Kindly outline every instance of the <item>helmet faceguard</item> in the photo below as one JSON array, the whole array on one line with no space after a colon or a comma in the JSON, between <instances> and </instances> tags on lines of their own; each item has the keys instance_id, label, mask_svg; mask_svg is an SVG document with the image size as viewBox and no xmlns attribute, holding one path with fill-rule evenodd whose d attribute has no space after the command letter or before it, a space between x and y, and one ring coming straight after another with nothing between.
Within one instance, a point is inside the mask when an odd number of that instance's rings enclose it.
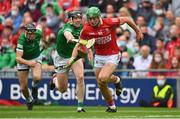
<instances>
[{"instance_id":1,"label":"helmet faceguard","mask_svg":"<svg viewBox=\"0 0 180 119\"><path fill-rule=\"evenodd\" d=\"M76 27L80 27L82 23L82 12L78 10L75 10L68 13L68 18L70 19L70 23L72 23L72 25Z\"/></svg>"},{"instance_id":2,"label":"helmet faceguard","mask_svg":"<svg viewBox=\"0 0 180 119\"><path fill-rule=\"evenodd\" d=\"M82 12L78 10L73 10L75 11L70 11L68 14L68 18L73 18L71 19L76 18L82 18Z\"/></svg>"},{"instance_id":3,"label":"helmet faceguard","mask_svg":"<svg viewBox=\"0 0 180 119\"><path fill-rule=\"evenodd\" d=\"M27 24L25 27L26 32L29 33L34 33L36 30L36 26L34 24L30 23L31 24Z\"/></svg>"},{"instance_id":4,"label":"helmet faceguard","mask_svg":"<svg viewBox=\"0 0 180 119\"><path fill-rule=\"evenodd\" d=\"M25 26L26 36L28 39L34 39L36 30L36 26L34 24L30 23L31 24L28 24Z\"/></svg>"}]
</instances>

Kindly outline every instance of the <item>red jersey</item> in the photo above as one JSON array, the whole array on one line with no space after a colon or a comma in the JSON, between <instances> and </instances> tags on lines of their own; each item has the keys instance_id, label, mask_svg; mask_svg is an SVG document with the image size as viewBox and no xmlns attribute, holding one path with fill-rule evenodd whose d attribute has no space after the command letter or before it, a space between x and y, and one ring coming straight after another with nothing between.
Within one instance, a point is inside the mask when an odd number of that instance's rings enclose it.
<instances>
[{"instance_id":1,"label":"red jersey","mask_svg":"<svg viewBox=\"0 0 180 119\"><path fill-rule=\"evenodd\" d=\"M120 19L118 18L104 18L103 20L102 18L102 22L100 26L96 28L93 27L88 23L85 24L81 32L80 39L89 39L94 38L96 39L94 47L97 55L109 55L118 54L119 52L119 47L117 45L116 41L116 37L115 28L120 26Z\"/></svg>"}]
</instances>

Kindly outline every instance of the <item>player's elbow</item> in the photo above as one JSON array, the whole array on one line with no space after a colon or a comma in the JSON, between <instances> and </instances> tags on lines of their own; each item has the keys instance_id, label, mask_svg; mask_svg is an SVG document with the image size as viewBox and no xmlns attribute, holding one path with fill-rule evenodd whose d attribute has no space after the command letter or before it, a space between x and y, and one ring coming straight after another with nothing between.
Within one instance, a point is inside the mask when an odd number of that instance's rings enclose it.
<instances>
[{"instance_id":1,"label":"player's elbow","mask_svg":"<svg viewBox=\"0 0 180 119\"><path fill-rule=\"evenodd\" d=\"M19 63L20 61L20 57L16 56L16 62Z\"/></svg>"},{"instance_id":2,"label":"player's elbow","mask_svg":"<svg viewBox=\"0 0 180 119\"><path fill-rule=\"evenodd\" d=\"M132 20L128 17L119 17L121 24L127 23L128 24L132 22Z\"/></svg>"}]
</instances>

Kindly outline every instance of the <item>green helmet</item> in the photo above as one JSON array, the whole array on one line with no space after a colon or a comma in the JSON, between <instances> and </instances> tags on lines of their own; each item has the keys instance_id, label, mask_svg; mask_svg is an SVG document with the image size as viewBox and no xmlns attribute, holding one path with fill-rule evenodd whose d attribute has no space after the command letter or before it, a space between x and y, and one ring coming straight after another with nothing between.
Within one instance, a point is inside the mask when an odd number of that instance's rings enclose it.
<instances>
[{"instance_id":1,"label":"green helmet","mask_svg":"<svg viewBox=\"0 0 180 119\"><path fill-rule=\"evenodd\" d=\"M87 20L88 19L89 19L93 17L100 17L101 16L101 12L100 12L99 8L95 7L92 7L88 8L88 9L86 13Z\"/></svg>"}]
</instances>

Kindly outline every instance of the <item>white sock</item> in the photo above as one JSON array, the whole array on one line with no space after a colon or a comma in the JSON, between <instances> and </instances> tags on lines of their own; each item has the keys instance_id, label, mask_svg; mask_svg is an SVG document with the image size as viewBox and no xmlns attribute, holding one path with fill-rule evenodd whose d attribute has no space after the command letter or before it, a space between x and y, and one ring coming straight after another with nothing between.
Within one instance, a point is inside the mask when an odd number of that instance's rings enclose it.
<instances>
[{"instance_id":1,"label":"white sock","mask_svg":"<svg viewBox=\"0 0 180 119\"><path fill-rule=\"evenodd\" d=\"M82 110L82 107L78 107L77 110Z\"/></svg>"},{"instance_id":2,"label":"white sock","mask_svg":"<svg viewBox=\"0 0 180 119\"><path fill-rule=\"evenodd\" d=\"M29 96L26 100L28 103L32 102L33 100L31 96Z\"/></svg>"},{"instance_id":3,"label":"white sock","mask_svg":"<svg viewBox=\"0 0 180 119\"><path fill-rule=\"evenodd\" d=\"M108 107L112 108L110 109L116 109L116 107L117 106L113 105Z\"/></svg>"},{"instance_id":4,"label":"white sock","mask_svg":"<svg viewBox=\"0 0 180 119\"><path fill-rule=\"evenodd\" d=\"M39 82L39 81L34 82L36 81L32 81L32 87L37 87Z\"/></svg>"},{"instance_id":5,"label":"white sock","mask_svg":"<svg viewBox=\"0 0 180 119\"><path fill-rule=\"evenodd\" d=\"M56 88L58 88L58 81L57 77L54 77L53 79L53 83L54 83Z\"/></svg>"},{"instance_id":6,"label":"white sock","mask_svg":"<svg viewBox=\"0 0 180 119\"><path fill-rule=\"evenodd\" d=\"M117 76L117 79L115 83L119 83L121 79Z\"/></svg>"},{"instance_id":7,"label":"white sock","mask_svg":"<svg viewBox=\"0 0 180 119\"><path fill-rule=\"evenodd\" d=\"M28 88L29 93L29 97L27 99L26 97L26 102L28 102L29 103L33 101L33 98L31 94L29 89Z\"/></svg>"}]
</instances>

